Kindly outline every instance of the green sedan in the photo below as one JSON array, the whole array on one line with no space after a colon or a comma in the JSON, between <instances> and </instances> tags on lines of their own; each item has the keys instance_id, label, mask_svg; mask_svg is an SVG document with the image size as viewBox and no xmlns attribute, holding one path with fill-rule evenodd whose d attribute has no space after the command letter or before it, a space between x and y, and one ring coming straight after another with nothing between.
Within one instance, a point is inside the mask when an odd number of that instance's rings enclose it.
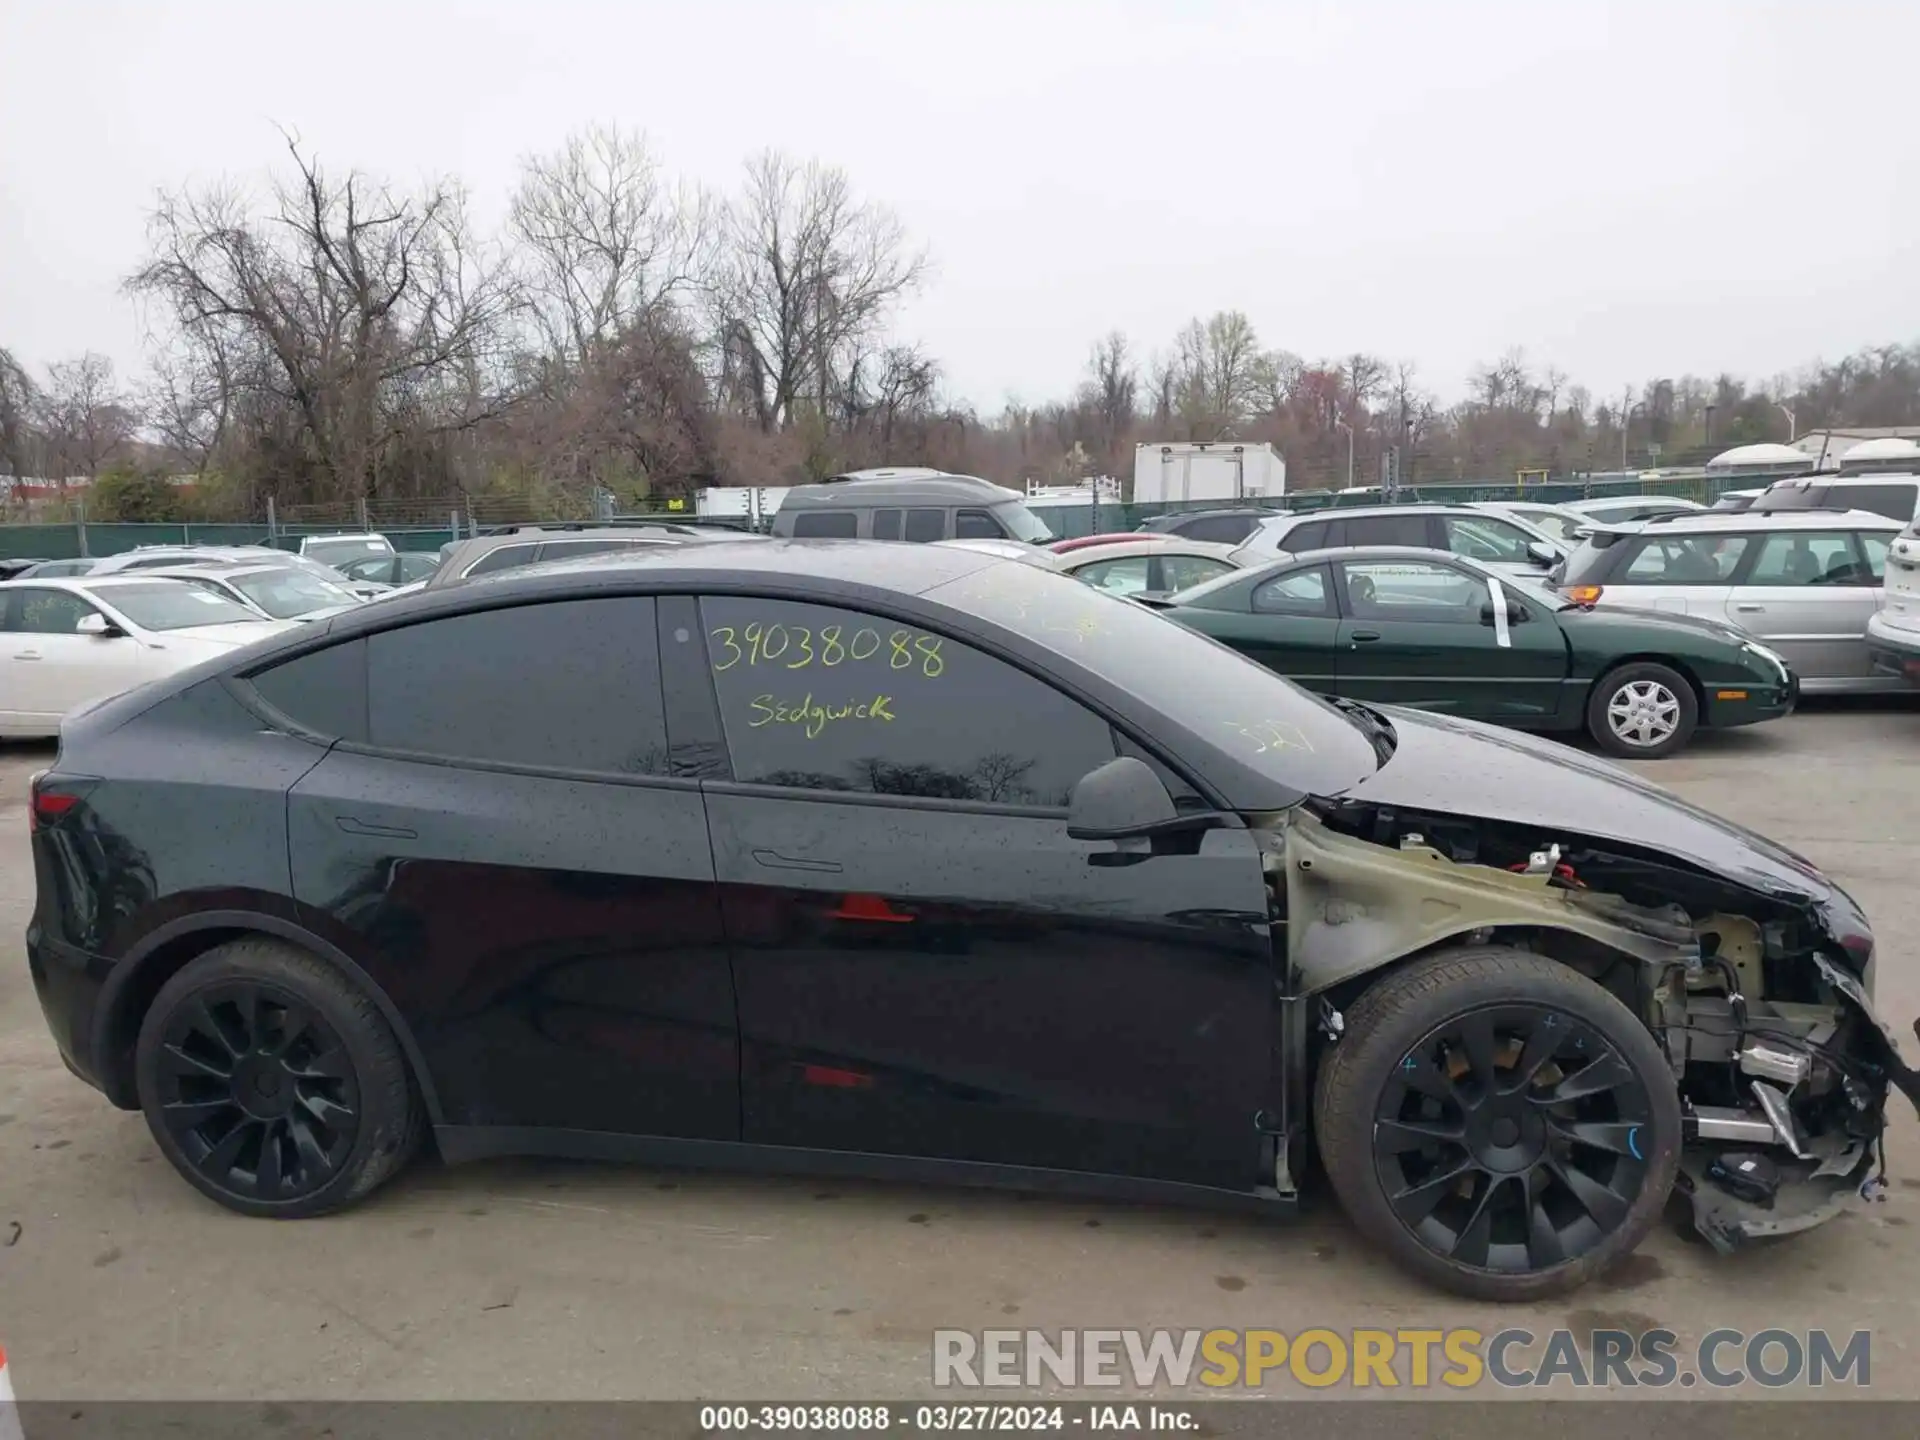
<instances>
[{"instance_id":1,"label":"green sedan","mask_svg":"<svg viewBox=\"0 0 1920 1440\"><path fill-rule=\"evenodd\" d=\"M1731 625L1675 613L1583 608L1541 584L1502 574L1468 558L1423 549L1371 547L1300 554L1260 568L1240 570L1162 600L1144 602L1316 692L1365 702L1404 705L1528 730L1589 732L1604 751L1630 759L1662 758L1681 749L1697 727L1725 728L1786 716L1797 700L1798 682L1783 658Z\"/></svg>"}]
</instances>

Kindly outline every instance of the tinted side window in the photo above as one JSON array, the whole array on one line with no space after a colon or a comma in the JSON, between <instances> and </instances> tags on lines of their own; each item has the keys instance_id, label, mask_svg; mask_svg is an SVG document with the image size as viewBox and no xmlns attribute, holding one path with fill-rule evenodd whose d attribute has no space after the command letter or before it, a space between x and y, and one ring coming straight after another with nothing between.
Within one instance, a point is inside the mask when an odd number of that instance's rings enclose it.
<instances>
[{"instance_id":1,"label":"tinted side window","mask_svg":"<svg viewBox=\"0 0 1920 1440\"><path fill-rule=\"evenodd\" d=\"M1192 539L1210 542L1236 544L1244 540L1258 524L1256 517L1236 516L1208 516L1185 522L1178 526L1178 533Z\"/></svg>"},{"instance_id":2,"label":"tinted side window","mask_svg":"<svg viewBox=\"0 0 1920 1440\"><path fill-rule=\"evenodd\" d=\"M1517 527L1490 516L1450 516L1442 517L1448 549L1454 553L1489 562L1504 563L1528 563L1528 548L1533 538Z\"/></svg>"},{"instance_id":3,"label":"tinted side window","mask_svg":"<svg viewBox=\"0 0 1920 1440\"><path fill-rule=\"evenodd\" d=\"M1164 556L1160 558L1162 588L1170 592L1176 592L1204 583L1228 572L1234 567L1221 560L1191 556Z\"/></svg>"},{"instance_id":4,"label":"tinted side window","mask_svg":"<svg viewBox=\"0 0 1920 1440\"><path fill-rule=\"evenodd\" d=\"M1428 518L1425 514L1364 516L1348 518L1345 523L1345 544L1351 546L1382 545L1408 546L1424 548L1430 545Z\"/></svg>"},{"instance_id":5,"label":"tinted side window","mask_svg":"<svg viewBox=\"0 0 1920 1440\"><path fill-rule=\"evenodd\" d=\"M1350 610L1355 619L1469 625L1479 625L1482 609L1492 598L1485 581L1447 566L1416 560L1342 562Z\"/></svg>"},{"instance_id":6,"label":"tinted side window","mask_svg":"<svg viewBox=\"0 0 1920 1440\"><path fill-rule=\"evenodd\" d=\"M367 740L374 746L448 758L633 775L666 773L666 739L653 600L627 597L537 604L459 615L382 632L367 639Z\"/></svg>"},{"instance_id":7,"label":"tinted side window","mask_svg":"<svg viewBox=\"0 0 1920 1440\"><path fill-rule=\"evenodd\" d=\"M802 788L1062 807L1074 783L1116 754L1107 722L1027 673L951 639L872 615L815 605L713 596L700 602L709 657L736 780Z\"/></svg>"},{"instance_id":8,"label":"tinted side window","mask_svg":"<svg viewBox=\"0 0 1920 1440\"><path fill-rule=\"evenodd\" d=\"M1920 488L1913 482L1835 487L1831 502L1843 504L1850 509L1867 511L1905 522L1913 520L1916 514L1916 493Z\"/></svg>"},{"instance_id":9,"label":"tinted side window","mask_svg":"<svg viewBox=\"0 0 1920 1440\"><path fill-rule=\"evenodd\" d=\"M1149 571L1151 562L1148 557L1130 557L1086 565L1072 572L1076 578L1097 588L1121 595L1139 594L1149 589Z\"/></svg>"},{"instance_id":10,"label":"tinted side window","mask_svg":"<svg viewBox=\"0 0 1920 1440\"><path fill-rule=\"evenodd\" d=\"M903 512L896 508L875 510L871 522L871 538L876 540L897 541L902 537Z\"/></svg>"},{"instance_id":11,"label":"tinted side window","mask_svg":"<svg viewBox=\"0 0 1920 1440\"><path fill-rule=\"evenodd\" d=\"M1302 553L1324 547L1330 530L1330 523L1326 521L1314 521L1295 526L1284 534L1278 542L1278 548L1289 553Z\"/></svg>"},{"instance_id":12,"label":"tinted side window","mask_svg":"<svg viewBox=\"0 0 1920 1440\"><path fill-rule=\"evenodd\" d=\"M492 550L465 571L465 575L469 577L516 568L533 563L539 548L536 544L506 545Z\"/></svg>"},{"instance_id":13,"label":"tinted side window","mask_svg":"<svg viewBox=\"0 0 1920 1440\"><path fill-rule=\"evenodd\" d=\"M1700 535L1688 537L1648 537L1619 543L1635 546L1630 559L1614 583L1630 585L1711 585L1728 583L1752 539L1746 535Z\"/></svg>"},{"instance_id":14,"label":"tinted side window","mask_svg":"<svg viewBox=\"0 0 1920 1440\"><path fill-rule=\"evenodd\" d=\"M934 508L915 508L907 511L905 520L904 537L906 541L916 543L931 543L945 538L946 520L945 510Z\"/></svg>"},{"instance_id":15,"label":"tinted side window","mask_svg":"<svg viewBox=\"0 0 1920 1440\"><path fill-rule=\"evenodd\" d=\"M97 613L95 607L71 592L51 589L30 589L12 593L13 604L8 609L7 629L36 634L75 634L80 620Z\"/></svg>"},{"instance_id":16,"label":"tinted side window","mask_svg":"<svg viewBox=\"0 0 1920 1440\"><path fill-rule=\"evenodd\" d=\"M993 538L1007 538L997 521L987 511L975 509L962 509L956 513L956 538L970 539Z\"/></svg>"},{"instance_id":17,"label":"tinted side window","mask_svg":"<svg viewBox=\"0 0 1920 1440\"><path fill-rule=\"evenodd\" d=\"M823 512L799 513L794 519L793 535L797 538L855 538L857 534L857 516L851 512Z\"/></svg>"},{"instance_id":18,"label":"tinted side window","mask_svg":"<svg viewBox=\"0 0 1920 1440\"><path fill-rule=\"evenodd\" d=\"M1268 581L1256 588L1252 597L1254 613L1303 616L1332 616L1335 612L1328 573L1323 565L1308 570L1294 572Z\"/></svg>"},{"instance_id":19,"label":"tinted side window","mask_svg":"<svg viewBox=\"0 0 1920 1440\"><path fill-rule=\"evenodd\" d=\"M1893 536L1883 532L1859 532L1856 537L1862 547L1868 576L1874 584L1882 583Z\"/></svg>"},{"instance_id":20,"label":"tinted side window","mask_svg":"<svg viewBox=\"0 0 1920 1440\"><path fill-rule=\"evenodd\" d=\"M559 560L650 546L653 542L621 538L599 538L548 542L541 547L539 557L542 562Z\"/></svg>"},{"instance_id":21,"label":"tinted side window","mask_svg":"<svg viewBox=\"0 0 1920 1440\"><path fill-rule=\"evenodd\" d=\"M1854 572L1858 567L1850 536L1842 532L1776 532L1762 537L1754 565L1744 584L1755 586L1809 586L1853 583Z\"/></svg>"},{"instance_id":22,"label":"tinted side window","mask_svg":"<svg viewBox=\"0 0 1920 1440\"><path fill-rule=\"evenodd\" d=\"M358 639L300 656L251 677L250 684L268 704L309 731L328 737L364 742L367 735L366 640Z\"/></svg>"}]
</instances>

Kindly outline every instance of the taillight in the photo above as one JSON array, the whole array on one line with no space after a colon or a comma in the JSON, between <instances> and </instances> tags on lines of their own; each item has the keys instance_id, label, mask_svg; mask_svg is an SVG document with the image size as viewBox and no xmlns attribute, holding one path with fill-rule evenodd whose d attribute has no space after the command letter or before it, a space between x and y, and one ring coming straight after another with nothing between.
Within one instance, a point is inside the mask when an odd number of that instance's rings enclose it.
<instances>
[{"instance_id":1,"label":"taillight","mask_svg":"<svg viewBox=\"0 0 1920 1440\"><path fill-rule=\"evenodd\" d=\"M1595 606L1602 596L1604 587L1596 585L1575 585L1561 587L1561 593L1575 604L1587 607Z\"/></svg>"},{"instance_id":2,"label":"taillight","mask_svg":"<svg viewBox=\"0 0 1920 1440\"><path fill-rule=\"evenodd\" d=\"M29 803L28 807L29 833L36 833L42 825L50 824L80 803L81 794L43 788L49 772L42 771L32 776L29 783Z\"/></svg>"}]
</instances>

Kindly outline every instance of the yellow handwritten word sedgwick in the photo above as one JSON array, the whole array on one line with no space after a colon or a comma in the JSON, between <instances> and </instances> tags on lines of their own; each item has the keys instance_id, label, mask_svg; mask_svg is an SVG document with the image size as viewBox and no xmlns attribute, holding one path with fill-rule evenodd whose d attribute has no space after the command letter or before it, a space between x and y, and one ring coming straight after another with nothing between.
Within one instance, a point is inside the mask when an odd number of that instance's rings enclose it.
<instances>
[{"instance_id":1,"label":"yellow handwritten word sedgwick","mask_svg":"<svg viewBox=\"0 0 1920 1440\"><path fill-rule=\"evenodd\" d=\"M755 718L748 721L748 728L758 728L770 724L794 724L803 726L807 739L817 739L829 723L850 720L891 722L895 717L889 708L893 697L889 695L876 695L872 700L831 705L816 703L810 691L804 698L796 702L776 700L771 694L757 696L749 704Z\"/></svg>"}]
</instances>

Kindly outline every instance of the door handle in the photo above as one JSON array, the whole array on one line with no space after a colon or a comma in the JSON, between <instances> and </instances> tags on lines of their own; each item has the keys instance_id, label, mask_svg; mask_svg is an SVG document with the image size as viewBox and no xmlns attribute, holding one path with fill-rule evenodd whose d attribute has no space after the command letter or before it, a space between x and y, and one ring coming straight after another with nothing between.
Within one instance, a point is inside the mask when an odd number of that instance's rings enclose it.
<instances>
[{"instance_id":1,"label":"door handle","mask_svg":"<svg viewBox=\"0 0 1920 1440\"><path fill-rule=\"evenodd\" d=\"M1737 612L1746 613L1757 613L1764 612L1766 606L1752 603L1738 603L1733 607Z\"/></svg>"},{"instance_id":2,"label":"door handle","mask_svg":"<svg viewBox=\"0 0 1920 1440\"><path fill-rule=\"evenodd\" d=\"M843 866L835 862L788 856L777 851L766 849L757 849L751 852L755 861L766 868L794 870L823 873L841 873Z\"/></svg>"},{"instance_id":3,"label":"door handle","mask_svg":"<svg viewBox=\"0 0 1920 1440\"><path fill-rule=\"evenodd\" d=\"M1350 636L1351 641L1356 644L1378 641L1382 638L1380 632L1370 631L1353 631Z\"/></svg>"},{"instance_id":4,"label":"door handle","mask_svg":"<svg viewBox=\"0 0 1920 1440\"><path fill-rule=\"evenodd\" d=\"M31 651L16 652L13 658L22 661L38 661L43 658L39 652Z\"/></svg>"},{"instance_id":5,"label":"door handle","mask_svg":"<svg viewBox=\"0 0 1920 1440\"><path fill-rule=\"evenodd\" d=\"M360 821L352 816L336 816L336 825L345 833L367 837L413 840L418 838L416 831L402 827L386 826Z\"/></svg>"}]
</instances>

